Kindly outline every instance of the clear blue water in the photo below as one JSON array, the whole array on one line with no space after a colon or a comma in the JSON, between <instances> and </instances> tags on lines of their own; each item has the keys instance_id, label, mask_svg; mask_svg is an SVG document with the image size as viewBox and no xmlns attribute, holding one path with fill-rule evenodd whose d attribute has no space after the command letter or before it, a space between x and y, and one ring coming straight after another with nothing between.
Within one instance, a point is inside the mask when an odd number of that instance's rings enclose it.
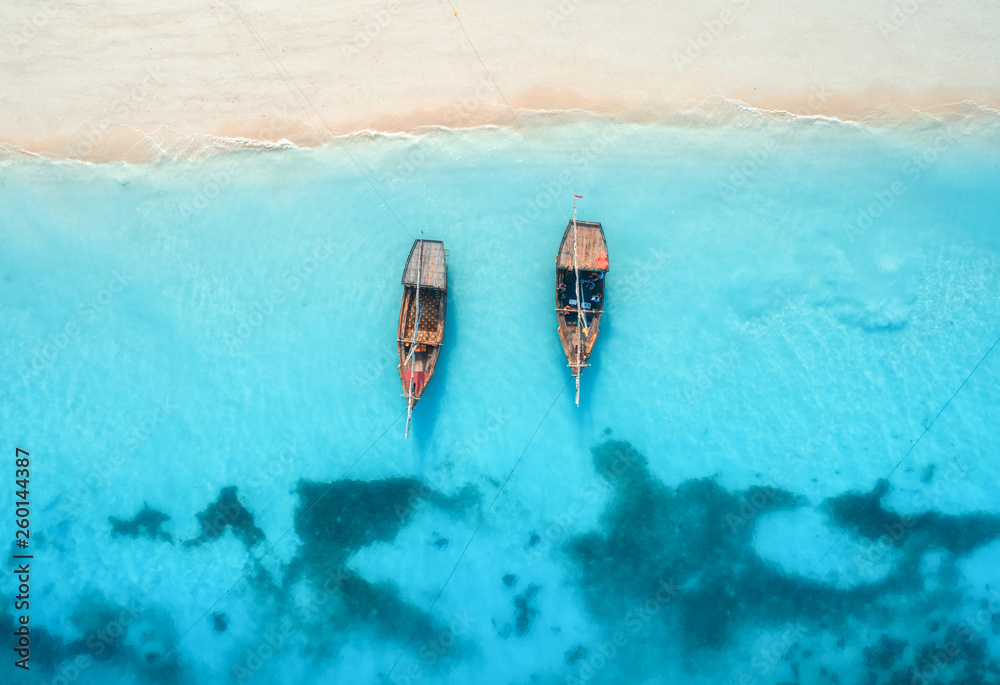
<instances>
[{"instance_id":1,"label":"clear blue water","mask_svg":"<svg viewBox=\"0 0 1000 685\"><path fill-rule=\"evenodd\" d=\"M384 682L409 683L712 683L997 682L1000 651L999 351L983 358L1000 333L1000 142L993 122L868 127L827 120L760 119L639 126L602 120L531 125L527 138L503 129L352 139L344 143L400 219L398 223L338 145L312 150L238 151L144 165L82 165L16 158L0 162L1 424L8 484L17 445L32 453L32 671L14 675L24 683ZM610 249L607 318L576 409L553 315L553 259L575 191L584 195L579 218L603 222ZM405 255L421 230L450 249L447 333L439 370L415 413L412 437L404 443L394 338ZM5 658L9 660L14 583L3 582ZM523 459L456 567L468 541L522 452ZM12 487L5 487L0 502L12 513Z\"/></svg>"}]
</instances>

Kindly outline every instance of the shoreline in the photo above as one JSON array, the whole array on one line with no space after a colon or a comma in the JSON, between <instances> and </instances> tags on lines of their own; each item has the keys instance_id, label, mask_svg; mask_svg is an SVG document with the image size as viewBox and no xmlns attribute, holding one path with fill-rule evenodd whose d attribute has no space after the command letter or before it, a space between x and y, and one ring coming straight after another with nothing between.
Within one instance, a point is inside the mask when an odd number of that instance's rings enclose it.
<instances>
[{"instance_id":1,"label":"shoreline","mask_svg":"<svg viewBox=\"0 0 1000 685\"><path fill-rule=\"evenodd\" d=\"M184 133L162 125L148 132L117 121L85 122L50 137L6 140L0 136L0 161L27 158L93 163L149 163L164 159L191 159L240 150L262 151L317 148L341 141L403 136L418 138L444 132L456 133L488 128L511 130L522 129L527 134L552 126L602 120L634 125L658 125L699 128L732 125L760 124L762 119L773 124L819 121L881 129L933 125L985 126L1000 129L1000 108L968 100L921 109L896 103L885 105L839 101L839 107L811 107L808 101L801 107L782 108L776 100L772 108L760 108L743 101L714 96L702 101L691 100L664 110L663 102L616 109L612 107L548 109L517 107L516 116L503 104L470 113L459 103L432 110L418 110L408 127L383 120L380 127L365 127L343 133L317 129L303 119L274 117L262 124L234 121L214 126L215 132Z\"/></svg>"}]
</instances>

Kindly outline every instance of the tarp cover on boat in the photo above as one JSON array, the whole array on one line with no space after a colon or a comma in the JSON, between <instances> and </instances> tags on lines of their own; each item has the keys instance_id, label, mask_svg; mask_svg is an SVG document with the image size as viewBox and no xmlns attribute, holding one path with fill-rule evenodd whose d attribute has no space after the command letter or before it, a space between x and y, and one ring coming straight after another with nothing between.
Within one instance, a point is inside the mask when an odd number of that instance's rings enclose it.
<instances>
[{"instance_id":1,"label":"tarp cover on boat","mask_svg":"<svg viewBox=\"0 0 1000 685\"><path fill-rule=\"evenodd\" d=\"M607 253L603 252L596 257L595 262L595 268L602 270L607 270L609 267L609 262Z\"/></svg>"}]
</instances>

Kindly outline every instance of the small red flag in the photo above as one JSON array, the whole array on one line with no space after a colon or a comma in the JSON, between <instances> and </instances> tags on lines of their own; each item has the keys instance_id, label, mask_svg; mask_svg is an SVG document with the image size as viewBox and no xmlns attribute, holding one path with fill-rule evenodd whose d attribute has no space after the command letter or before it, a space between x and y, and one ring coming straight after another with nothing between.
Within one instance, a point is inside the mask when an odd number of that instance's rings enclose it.
<instances>
[{"instance_id":1,"label":"small red flag","mask_svg":"<svg viewBox=\"0 0 1000 685\"><path fill-rule=\"evenodd\" d=\"M583 199L582 198L584 197L581 195L573 195L577 198Z\"/></svg>"}]
</instances>

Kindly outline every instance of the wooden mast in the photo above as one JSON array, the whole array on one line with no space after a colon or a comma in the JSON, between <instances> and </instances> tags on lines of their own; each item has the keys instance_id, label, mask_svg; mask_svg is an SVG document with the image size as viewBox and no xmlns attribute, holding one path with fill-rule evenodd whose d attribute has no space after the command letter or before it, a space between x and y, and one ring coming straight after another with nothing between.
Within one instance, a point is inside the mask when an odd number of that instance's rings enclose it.
<instances>
[{"instance_id":1,"label":"wooden mast","mask_svg":"<svg viewBox=\"0 0 1000 685\"><path fill-rule=\"evenodd\" d=\"M581 358L582 336L581 321L583 325L583 331L587 330L585 316L582 306L582 293L578 265L577 242L577 205L576 201L579 196L574 193L574 206L573 221L574 237L573 248L576 297L577 307L577 322L576 329L577 337L576 356L575 365L570 365L575 367L575 379L576 389L575 404L579 408L580 377L582 369Z\"/></svg>"},{"instance_id":2,"label":"wooden mast","mask_svg":"<svg viewBox=\"0 0 1000 685\"><path fill-rule=\"evenodd\" d=\"M421 274L423 247L423 231L421 231L420 245L418 259L415 311L415 317L414 332L409 353L407 357L410 367L410 377L409 386L407 394L407 415L404 440L407 440L411 422L414 399L414 364L420 321L421 312L420 305L420 294Z\"/></svg>"}]
</instances>

